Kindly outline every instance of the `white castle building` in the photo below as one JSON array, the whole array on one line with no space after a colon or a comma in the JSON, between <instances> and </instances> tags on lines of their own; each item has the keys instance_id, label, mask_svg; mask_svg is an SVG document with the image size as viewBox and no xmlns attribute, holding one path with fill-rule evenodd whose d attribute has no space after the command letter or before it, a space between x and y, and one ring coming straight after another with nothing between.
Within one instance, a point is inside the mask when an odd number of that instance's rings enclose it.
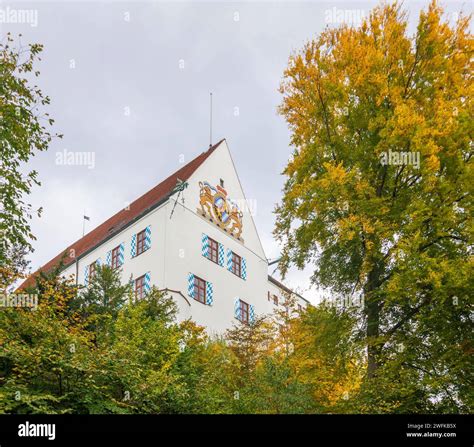
<instances>
[{"instance_id":1,"label":"white castle building","mask_svg":"<svg viewBox=\"0 0 474 447\"><path fill-rule=\"evenodd\" d=\"M137 299L143 298L153 285L169 294L177 303L179 321L190 318L198 324L206 327L209 333L223 333L236 319L250 324L256 315L272 313L282 301L284 294L294 293L268 274L268 263L230 153L226 141L221 140L149 191L67 248L39 270L48 271L63 260L65 266L62 275L72 275L79 284L87 285L94 273L97 265L105 263L113 268L119 268L124 282L132 280ZM304 298L296 294L297 305L301 308L309 304ZM34 284L34 279L30 276L20 288Z\"/></svg>"}]
</instances>

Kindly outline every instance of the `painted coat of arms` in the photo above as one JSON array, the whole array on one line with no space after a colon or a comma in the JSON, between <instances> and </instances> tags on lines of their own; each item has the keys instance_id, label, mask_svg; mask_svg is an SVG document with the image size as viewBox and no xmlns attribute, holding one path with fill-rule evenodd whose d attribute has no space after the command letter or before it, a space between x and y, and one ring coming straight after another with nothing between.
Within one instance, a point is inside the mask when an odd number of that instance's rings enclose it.
<instances>
[{"instance_id":1,"label":"painted coat of arms","mask_svg":"<svg viewBox=\"0 0 474 447\"><path fill-rule=\"evenodd\" d=\"M200 192L200 208L198 208L198 212L238 239L242 240L241 236L242 230L242 220L243 214L237 205L232 200L228 198L226 190L219 185L213 186L206 181L202 182L199 182Z\"/></svg>"}]
</instances>

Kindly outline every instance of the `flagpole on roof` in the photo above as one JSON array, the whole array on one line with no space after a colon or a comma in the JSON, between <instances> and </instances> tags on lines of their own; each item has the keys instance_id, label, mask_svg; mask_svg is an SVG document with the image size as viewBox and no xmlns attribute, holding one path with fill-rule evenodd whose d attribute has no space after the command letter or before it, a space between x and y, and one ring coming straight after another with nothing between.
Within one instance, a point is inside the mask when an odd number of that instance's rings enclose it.
<instances>
[{"instance_id":1,"label":"flagpole on roof","mask_svg":"<svg viewBox=\"0 0 474 447\"><path fill-rule=\"evenodd\" d=\"M85 223L86 219L88 222L90 219L91 218L85 215L85 210L84 208L83 219L83 228L82 237L84 237L85 233Z\"/></svg>"},{"instance_id":2,"label":"flagpole on roof","mask_svg":"<svg viewBox=\"0 0 474 447\"><path fill-rule=\"evenodd\" d=\"M210 92L210 142L209 147L212 147L212 92Z\"/></svg>"}]
</instances>

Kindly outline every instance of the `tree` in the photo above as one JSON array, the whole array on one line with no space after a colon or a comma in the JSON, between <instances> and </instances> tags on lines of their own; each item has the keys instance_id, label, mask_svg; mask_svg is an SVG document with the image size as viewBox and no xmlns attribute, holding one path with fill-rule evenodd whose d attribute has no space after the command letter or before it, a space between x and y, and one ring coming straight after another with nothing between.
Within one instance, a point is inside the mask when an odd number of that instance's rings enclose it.
<instances>
[{"instance_id":1,"label":"tree","mask_svg":"<svg viewBox=\"0 0 474 447\"><path fill-rule=\"evenodd\" d=\"M225 341L219 338L213 340L205 333L205 328L198 326L189 319L180 324L183 335L181 339L181 352L174 367L186 384L186 391L182 396L182 400L176 400L174 411L178 413L194 413L207 414L230 413L234 411L236 401L239 396L241 371L239 362L233 351L228 347Z\"/></svg>"},{"instance_id":2,"label":"tree","mask_svg":"<svg viewBox=\"0 0 474 447\"><path fill-rule=\"evenodd\" d=\"M105 402L103 391L95 382L100 368L96 365L102 356L95 356L96 352L92 348L92 334L84 330L80 322L67 313L68 301L75 296L74 287L69 281L65 281L61 288L56 289L58 281L52 281L48 284L43 284L43 291L37 308L5 308L0 313L0 344L2 348L0 355L0 413L55 413L86 412L88 402L94 394L96 402Z\"/></svg>"},{"instance_id":3,"label":"tree","mask_svg":"<svg viewBox=\"0 0 474 447\"><path fill-rule=\"evenodd\" d=\"M118 309L113 318L108 319L106 325L91 325L89 319L85 319L72 310L71 303L78 291L69 279L53 278L48 283L43 279L37 309L17 308L3 309L0 314L0 413L76 413L83 414L106 413L145 413L176 412L189 394L187 383L176 364L182 355L180 351L180 341L186 338L185 330L174 322L175 305L171 298L164 296L153 287L145 300L135 302L131 300Z\"/></svg>"},{"instance_id":4,"label":"tree","mask_svg":"<svg viewBox=\"0 0 474 447\"><path fill-rule=\"evenodd\" d=\"M468 32L469 18L461 17L453 28L443 21L443 11L433 1L426 11L421 11L415 36L407 36L407 17L397 3L375 8L360 28L343 27L327 30L291 58L280 89L284 99L279 111L289 123L294 152L284 172L287 177L282 202L278 207L275 234L284 246L281 267L284 274L292 263L301 268L308 263L316 264L312 281L343 295L361 294L364 300L365 340L367 347L367 376L374 379L385 364L393 360L392 351L400 335L408 351L422 340L428 351L434 349L441 366L423 365L424 361L414 355L404 365L421 382L431 373L438 377L448 373L453 400L458 402L460 389L454 381L459 371L465 371L472 345L467 339L472 290L472 198L472 92L472 35ZM443 314L449 315L449 328L440 326ZM442 360L452 348L458 359ZM435 387L430 390L431 397L438 395ZM454 336L453 326L463 331Z\"/></svg>"},{"instance_id":5,"label":"tree","mask_svg":"<svg viewBox=\"0 0 474 447\"><path fill-rule=\"evenodd\" d=\"M21 278L25 277L30 261L26 260L26 255L28 251L26 247L16 244L8 246L5 252L8 263L0 263L0 291L3 293L7 293L13 289L16 281Z\"/></svg>"},{"instance_id":6,"label":"tree","mask_svg":"<svg viewBox=\"0 0 474 447\"><path fill-rule=\"evenodd\" d=\"M364 364L361 354L360 344L357 339L355 328L356 324L354 316L345 309L341 309L332 304L323 303L318 306L311 306L303 313L301 317L293 321L292 336L294 351L290 359L290 363L294 371L293 375L302 383L309 385L313 398L318 405L319 412L348 412L347 401L355 396L360 386Z\"/></svg>"},{"instance_id":7,"label":"tree","mask_svg":"<svg viewBox=\"0 0 474 447\"><path fill-rule=\"evenodd\" d=\"M181 329L173 320L174 315L170 314L170 306L176 308L172 298L165 296L153 287L146 299L128 304L121 309L114 324L113 335L106 345L107 357L109 361L110 383L114 390L114 395L117 399L122 398L125 405L129 407L131 412L144 413L166 413L173 412L175 400L179 400L185 392L185 386L180 376L173 367L180 354L179 343L182 337Z\"/></svg>"},{"instance_id":8,"label":"tree","mask_svg":"<svg viewBox=\"0 0 474 447\"><path fill-rule=\"evenodd\" d=\"M0 265L10 262L8 255L14 246L18 246L31 249L30 240L35 238L30 230L29 221L31 214L31 206L24 201L24 196L29 194L33 185L39 185L38 174L35 170L22 174L22 166L38 151L46 151L53 136L46 128L54 123L47 113L40 115L40 108L49 104L50 100L37 86L30 86L29 74L39 77L39 72L33 68L42 50L42 45L32 44L25 48L16 48L12 46L14 40L8 32L4 42L0 42L0 206Z\"/></svg>"},{"instance_id":9,"label":"tree","mask_svg":"<svg viewBox=\"0 0 474 447\"><path fill-rule=\"evenodd\" d=\"M239 360L241 367L243 377L252 374L255 370L257 364L261 361L264 356L270 352L275 339L275 328L271 321L266 316L257 316L254 322L250 324L239 322L234 324L232 328L227 330L224 337L230 348Z\"/></svg>"},{"instance_id":10,"label":"tree","mask_svg":"<svg viewBox=\"0 0 474 447\"><path fill-rule=\"evenodd\" d=\"M71 304L71 308L77 310L85 321L86 319L88 329L100 335L105 331L109 330L112 323L116 320L119 311L131 297L131 288L129 283L121 285L121 273L119 269L113 269L107 266L97 266L95 273L88 284Z\"/></svg>"}]
</instances>

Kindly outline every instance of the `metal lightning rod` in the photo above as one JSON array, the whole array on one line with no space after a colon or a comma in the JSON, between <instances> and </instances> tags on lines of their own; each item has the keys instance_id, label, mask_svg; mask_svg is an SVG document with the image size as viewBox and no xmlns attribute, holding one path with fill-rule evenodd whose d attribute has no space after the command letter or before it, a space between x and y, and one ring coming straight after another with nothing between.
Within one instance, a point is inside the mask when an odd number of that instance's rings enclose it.
<instances>
[{"instance_id":1,"label":"metal lightning rod","mask_svg":"<svg viewBox=\"0 0 474 447\"><path fill-rule=\"evenodd\" d=\"M209 147L213 146L212 145L212 92L210 92L210 142Z\"/></svg>"}]
</instances>

